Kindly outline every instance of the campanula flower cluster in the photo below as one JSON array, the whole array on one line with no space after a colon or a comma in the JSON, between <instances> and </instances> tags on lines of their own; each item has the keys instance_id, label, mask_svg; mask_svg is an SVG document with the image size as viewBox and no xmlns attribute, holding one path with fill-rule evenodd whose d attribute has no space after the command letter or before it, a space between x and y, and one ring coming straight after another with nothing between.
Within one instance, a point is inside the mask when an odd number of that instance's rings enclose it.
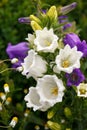
<instances>
[{"instance_id":1,"label":"campanula flower cluster","mask_svg":"<svg viewBox=\"0 0 87 130\"><path fill-rule=\"evenodd\" d=\"M27 93L24 97L24 100L26 104L26 108L30 109L35 112L39 111L44 113L47 112L47 117L49 120L47 121L47 125L50 129L55 130L61 130L63 129L60 124L66 124L66 130L68 130L67 125L67 122L63 119L60 120L60 116L57 122L55 116L55 115L60 109L64 107L64 111L66 118L68 117L72 118L72 109L71 109L74 103L75 98L79 99L80 98L87 98L87 88L86 77L84 72L83 61L84 63L87 57L87 44L85 40L81 40L77 29L73 29L75 25L74 24L73 22L69 22L67 15L68 11L69 12L76 7L76 3L75 2L65 7L57 8L57 7L53 5L47 10L41 10L41 12L37 15L39 16L33 15L33 14L28 17L19 18L19 22L22 23L29 24L33 30L32 33L28 33L28 34L25 39L25 42L21 42L16 45L12 45L10 42L8 45L6 51L11 61L14 60L12 67L13 68L21 73L27 80L31 78L35 81L34 85L32 81L32 85L29 88ZM70 98L71 95L71 98L73 94L73 97L71 103L69 100L70 106L68 107L67 103ZM71 126L70 128L69 130L71 130Z\"/></svg>"}]
</instances>

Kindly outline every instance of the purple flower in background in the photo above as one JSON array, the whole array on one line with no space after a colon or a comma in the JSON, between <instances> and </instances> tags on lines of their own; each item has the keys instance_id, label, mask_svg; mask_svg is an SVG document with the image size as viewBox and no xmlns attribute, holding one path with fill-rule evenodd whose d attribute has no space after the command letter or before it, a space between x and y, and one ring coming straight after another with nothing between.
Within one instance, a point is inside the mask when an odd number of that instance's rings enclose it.
<instances>
[{"instance_id":1,"label":"purple flower in background","mask_svg":"<svg viewBox=\"0 0 87 130\"><path fill-rule=\"evenodd\" d=\"M72 23L68 23L63 26L63 30L65 30L71 27L72 25Z\"/></svg>"},{"instance_id":2,"label":"purple flower in background","mask_svg":"<svg viewBox=\"0 0 87 130\"><path fill-rule=\"evenodd\" d=\"M77 44L77 48L79 52L80 50L83 54L83 57L87 57L87 44L85 40L84 40L79 44Z\"/></svg>"},{"instance_id":3,"label":"purple flower in background","mask_svg":"<svg viewBox=\"0 0 87 130\"><path fill-rule=\"evenodd\" d=\"M64 27L63 25L63 30L67 30L66 29L71 27L72 25L73 24L68 22L68 17L66 15L62 15L58 17L59 24L60 23L65 23Z\"/></svg>"},{"instance_id":4,"label":"purple flower in background","mask_svg":"<svg viewBox=\"0 0 87 130\"><path fill-rule=\"evenodd\" d=\"M15 68L19 67L24 60L24 59L27 55L28 49L29 51L28 43L26 42L22 42L20 43L16 44L18 45L11 45L13 44L9 43L6 49L6 53L7 53L10 59L17 58L18 60L18 62L14 64L13 65L14 69Z\"/></svg>"},{"instance_id":5,"label":"purple flower in background","mask_svg":"<svg viewBox=\"0 0 87 130\"><path fill-rule=\"evenodd\" d=\"M29 24L30 22L30 21L29 17L22 17L18 19L19 24L20 23Z\"/></svg>"},{"instance_id":6,"label":"purple flower in background","mask_svg":"<svg viewBox=\"0 0 87 130\"><path fill-rule=\"evenodd\" d=\"M68 35L67 33L63 40L65 46L66 44L70 45L71 49L72 48L75 46L77 46L77 50L82 52L83 53L83 57L87 57L87 44L85 40L83 40L82 43L79 37L77 37L79 36L73 33L69 33Z\"/></svg>"},{"instance_id":7,"label":"purple flower in background","mask_svg":"<svg viewBox=\"0 0 87 130\"><path fill-rule=\"evenodd\" d=\"M64 44L66 45L66 44L70 45L71 49L72 48L78 44L81 43L80 39L77 35L73 33L69 33L68 35L67 33L63 40Z\"/></svg>"},{"instance_id":8,"label":"purple flower in background","mask_svg":"<svg viewBox=\"0 0 87 130\"><path fill-rule=\"evenodd\" d=\"M70 74L66 73L66 75L65 75L67 79L67 86L72 86L73 85L78 86L81 82L85 80L85 78L81 71L79 70L81 69L74 69L72 73Z\"/></svg>"},{"instance_id":9,"label":"purple flower in background","mask_svg":"<svg viewBox=\"0 0 87 130\"><path fill-rule=\"evenodd\" d=\"M74 2L73 3L68 5L61 8L60 13L65 14L66 14L76 8L77 4L78 3Z\"/></svg>"}]
</instances>

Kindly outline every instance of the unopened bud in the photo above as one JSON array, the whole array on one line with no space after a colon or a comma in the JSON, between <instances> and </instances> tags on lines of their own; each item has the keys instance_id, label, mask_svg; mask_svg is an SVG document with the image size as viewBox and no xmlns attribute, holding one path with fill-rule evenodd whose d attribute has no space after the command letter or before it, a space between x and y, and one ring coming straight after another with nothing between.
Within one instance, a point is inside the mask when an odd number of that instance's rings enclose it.
<instances>
[{"instance_id":1,"label":"unopened bud","mask_svg":"<svg viewBox=\"0 0 87 130\"><path fill-rule=\"evenodd\" d=\"M52 18L56 19L57 17L57 11L56 6L50 6L52 7L48 10L47 15L48 16L51 18Z\"/></svg>"},{"instance_id":2,"label":"unopened bud","mask_svg":"<svg viewBox=\"0 0 87 130\"><path fill-rule=\"evenodd\" d=\"M0 92L0 97L3 101L6 100L6 95L2 92Z\"/></svg>"},{"instance_id":3,"label":"unopened bud","mask_svg":"<svg viewBox=\"0 0 87 130\"><path fill-rule=\"evenodd\" d=\"M41 26L36 22L35 21L31 21L31 26L34 31L38 30L42 30Z\"/></svg>"},{"instance_id":4,"label":"unopened bud","mask_svg":"<svg viewBox=\"0 0 87 130\"><path fill-rule=\"evenodd\" d=\"M7 94L9 91L9 86L6 82L6 84L4 84L4 90Z\"/></svg>"},{"instance_id":5,"label":"unopened bud","mask_svg":"<svg viewBox=\"0 0 87 130\"><path fill-rule=\"evenodd\" d=\"M6 100L5 104L8 105L11 103L12 99L11 97L8 97Z\"/></svg>"},{"instance_id":6,"label":"unopened bud","mask_svg":"<svg viewBox=\"0 0 87 130\"><path fill-rule=\"evenodd\" d=\"M21 66L20 66L15 69L19 72L22 72L23 71L23 67Z\"/></svg>"},{"instance_id":7,"label":"unopened bud","mask_svg":"<svg viewBox=\"0 0 87 130\"><path fill-rule=\"evenodd\" d=\"M2 103L0 101L0 112L2 109Z\"/></svg>"},{"instance_id":8,"label":"unopened bud","mask_svg":"<svg viewBox=\"0 0 87 130\"><path fill-rule=\"evenodd\" d=\"M13 117L9 125L10 126L13 128L14 128L18 121L18 118L17 117Z\"/></svg>"},{"instance_id":9,"label":"unopened bud","mask_svg":"<svg viewBox=\"0 0 87 130\"><path fill-rule=\"evenodd\" d=\"M40 19L33 15L30 15L30 20L33 21L38 22L36 23L41 23Z\"/></svg>"},{"instance_id":10,"label":"unopened bud","mask_svg":"<svg viewBox=\"0 0 87 130\"><path fill-rule=\"evenodd\" d=\"M38 125L36 125L35 128L35 130L40 130L40 126Z\"/></svg>"},{"instance_id":11,"label":"unopened bud","mask_svg":"<svg viewBox=\"0 0 87 130\"><path fill-rule=\"evenodd\" d=\"M61 130L61 128L60 124L56 123L57 122L47 121L47 123L48 127L52 130Z\"/></svg>"},{"instance_id":12,"label":"unopened bud","mask_svg":"<svg viewBox=\"0 0 87 130\"><path fill-rule=\"evenodd\" d=\"M47 124L46 125L45 123L44 130L49 130L49 128Z\"/></svg>"},{"instance_id":13,"label":"unopened bud","mask_svg":"<svg viewBox=\"0 0 87 130\"><path fill-rule=\"evenodd\" d=\"M50 119L54 116L55 112L56 111L50 110L49 110L47 114L47 118Z\"/></svg>"},{"instance_id":14,"label":"unopened bud","mask_svg":"<svg viewBox=\"0 0 87 130\"><path fill-rule=\"evenodd\" d=\"M27 117L30 111L27 109L26 110L24 114L25 117Z\"/></svg>"},{"instance_id":15,"label":"unopened bud","mask_svg":"<svg viewBox=\"0 0 87 130\"><path fill-rule=\"evenodd\" d=\"M66 107L64 110L64 113L67 118L70 118L72 114L70 108Z\"/></svg>"},{"instance_id":16,"label":"unopened bud","mask_svg":"<svg viewBox=\"0 0 87 130\"><path fill-rule=\"evenodd\" d=\"M11 61L12 65L13 64L18 62L18 59L17 58L13 58Z\"/></svg>"}]
</instances>

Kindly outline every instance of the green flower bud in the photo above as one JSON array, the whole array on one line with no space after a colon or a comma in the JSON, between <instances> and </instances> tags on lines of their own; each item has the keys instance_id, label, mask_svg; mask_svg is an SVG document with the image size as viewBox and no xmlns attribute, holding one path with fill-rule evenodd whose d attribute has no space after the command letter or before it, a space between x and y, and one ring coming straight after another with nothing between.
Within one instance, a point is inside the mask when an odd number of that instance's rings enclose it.
<instances>
[{"instance_id":1,"label":"green flower bud","mask_svg":"<svg viewBox=\"0 0 87 130\"><path fill-rule=\"evenodd\" d=\"M52 110L49 110L47 114L47 118L50 119L54 116L56 111Z\"/></svg>"},{"instance_id":2,"label":"green flower bud","mask_svg":"<svg viewBox=\"0 0 87 130\"><path fill-rule=\"evenodd\" d=\"M67 118L70 118L72 115L70 108L66 107L64 110L64 113Z\"/></svg>"},{"instance_id":3,"label":"green flower bud","mask_svg":"<svg viewBox=\"0 0 87 130\"><path fill-rule=\"evenodd\" d=\"M61 130L61 125L55 122L49 121L47 121L47 123L48 127L52 130Z\"/></svg>"}]
</instances>

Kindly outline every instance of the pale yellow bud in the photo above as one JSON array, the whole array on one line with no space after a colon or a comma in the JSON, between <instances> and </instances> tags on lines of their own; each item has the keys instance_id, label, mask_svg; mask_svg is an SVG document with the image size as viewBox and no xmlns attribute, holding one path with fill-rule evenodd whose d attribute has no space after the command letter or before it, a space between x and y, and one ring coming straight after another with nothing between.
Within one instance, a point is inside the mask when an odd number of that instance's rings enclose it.
<instances>
[{"instance_id":1,"label":"pale yellow bud","mask_svg":"<svg viewBox=\"0 0 87 130\"><path fill-rule=\"evenodd\" d=\"M57 17L57 11L56 6L51 6L47 13L47 17L48 15L51 19L52 18L56 19Z\"/></svg>"},{"instance_id":2,"label":"pale yellow bud","mask_svg":"<svg viewBox=\"0 0 87 130\"><path fill-rule=\"evenodd\" d=\"M47 123L48 127L52 130L61 130L61 128L60 124L56 123L57 122L47 121Z\"/></svg>"},{"instance_id":3,"label":"pale yellow bud","mask_svg":"<svg viewBox=\"0 0 87 130\"><path fill-rule=\"evenodd\" d=\"M38 125L36 125L35 128L35 130L40 130L40 126Z\"/></svg>"},{"instance_id":4,"label":"pale yellow bud","mask_svg":"<svg viewBox=\"0 0 87 130\"><path fill-rule=\"evenodd\" d=\"M17 117L13 117L9 125L13 128L14 128L18 121L18 118Z\"/></svg>"},{"instance_id":5,"label":"pale yellow bud","mask_svg":"<svg viewBox=\"0 0 87 130\"><path fill-rule=\"evenodd\" d=\"M34 31L38 30L42 30L41 26L36 22L35 21L31 21L31 26Z\"/></svg>"},{"instance_id":6,"label":"pale yellow bud","mask_svg":"<svg viewBox=\"0 0 87 130\"><path fill-rule=\"evenodd\" d=\"M4 101L6 99L6 95L2 92L0 92L0 98Z\"/></svg>"},{"instance_id":7,"label":"pale yellow bud","mask_svg":"<svg viewBox=\"0 0 87 130\"><path fill-rule=\"evenodd\" d=\"M6 82L4 85L4 90L7 94L9 91L9 86Z\"/></svg>"},{"instance_id":8,"label":"pale yellow bud","mask_svg":"<svg viewBox=\"0 0 87 130\"><path fill-rule=\"evenodd\" d=\"M38 22L36 23L41 23L40 19L37 17L33 15L30 15L30 20L33 21Z\"/></svg>"},{"instance_id":9,"label":"pale yellow bud","mask_svg":"<svg viewBox=\"0 0 87 130\"><path fill-rule=\"evenodd\" d=\"M5 104L8 105L11 103L12 99L11 97L8 97L6 100Z\"/></svg>"},{"instance_id":10,"label":"pale yellow bud","mask_svg":"<svg viewBox=\"0 0 87 130\"><path fill-rule=\"evenodd\" d=\"M2 103L0 101L0 112L2 109Z\"/></svg>"},{"instance_id":11,"label":"pale yellow bud","mask_svg":"<svg viewBox=\"0 0 87 130\"><path fill-rule=\"evenodd\" d=\"M13 64L18 62L18 59L17 58L13 58L11 61L12 65Z\"/></svg>"}]
</instances>

